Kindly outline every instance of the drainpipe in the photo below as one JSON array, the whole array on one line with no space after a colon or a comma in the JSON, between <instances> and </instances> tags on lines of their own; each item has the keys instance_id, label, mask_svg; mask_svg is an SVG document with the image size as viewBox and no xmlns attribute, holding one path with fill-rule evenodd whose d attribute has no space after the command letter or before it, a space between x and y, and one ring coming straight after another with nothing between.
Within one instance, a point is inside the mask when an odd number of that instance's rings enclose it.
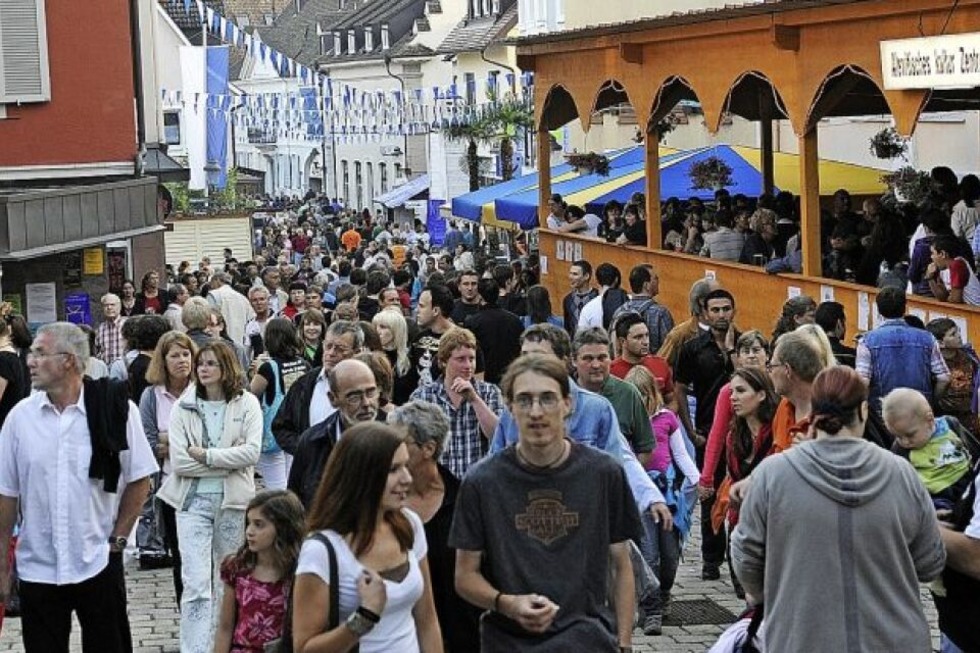
<instances>
[{"instance_id":1,"label":"drainpipe","mask_svg":"<svg viewBox=\"0 0 980 653\"><path fill-rule=\"evenodd\" d=\"M405 82L403 78L391 72L391 68L390 67L392 59L389 55L384 55L384 62L387 74L398 81L401 89L401 96L404 104L407 100ZM408 136L407 129L403 135L403 142L404 168L408 168Z\"/></svg>"},{"instance_id":2,"label":"drainpipe","mask_svg":"<svg viewBox=\"0 0 980 653\"><path fill-rule=\"evenodd\" d=\"M489 45L488 47L480 51L480 55L482 60L492 65L507 69L513 74L515 79L515 84L517 80L516 74L516 70L512 67L506 64L499 62L494 61L490 59L486 56L486 50L489 49Z\"/></svg>"},{"instance_id":3,"label":"drainpipe","mask_svg":"<svg viewBox=\"0 0 980 653\"><path fill-rule=\"evenodd\" d=\"M146 146L145 111L144 103L141 44L139 12L139 0L130 0L130 21L132 56L134 95L136 103L136 122L138 149L136 160L135 176L142 176L145 165Z\"/></svg>"}]
</instances>

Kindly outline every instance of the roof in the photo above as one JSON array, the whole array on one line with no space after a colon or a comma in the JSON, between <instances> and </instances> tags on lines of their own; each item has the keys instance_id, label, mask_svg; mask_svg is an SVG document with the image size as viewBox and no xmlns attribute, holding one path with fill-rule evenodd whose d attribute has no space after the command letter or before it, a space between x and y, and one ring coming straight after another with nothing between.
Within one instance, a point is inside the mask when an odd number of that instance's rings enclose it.
<instances>
[{"instance_id":1,"label":"roof","mask_svg":"<svg viewBox=\"0 0 980 653\"><path fill-rule=\"evenodd\" d=\"M341 16L340 0L306 0L297 13L294 3L289 3L288 7L278 16L272 26L262 26L257 29L262 42L298 62L311 67L320 55L320 41L317 35L317 24L320 23L325 29Z\"/></svg>"},{"instance_id":2,"label":"roof","mask_svg":"<svg viewBox=\"0 0 980 653\"><path fill-rule=\"evenodd\" d=\"M377 0L363 3L360 8L348 13L338 22L333 25L334 29L361 28L370 25L377 25L386 21L390 17L398 14L415 4L419 4L424 7L424 0Z\"/></svg>"},{"instance_id":3,"label":"roof","mask_svg":"<svg viewBox=\"0 0 980 653\"><path fill-rule=\"evenodd\" d=\"M404 205L404 203L419 195L428 191L430 184L430 179L428 174L423 174L403 184L395 187L388 192L374 198L374 203L379 203L389 208L395 208Z\"/></svg>"},{"instance_id":4,"label":"roof","mask_svg":"<svg viewBox=\"0 0 980 653\"><path fill-rule=\"evenodd\" d=\"M483 17L463 21L453 29L438 48L438 54L448 54L485 50L490 44L505 34L516 25L518 16L516 2L499 16Z\"/></svg>"},{"instance_id":5,"label":"roof","mask_svg":"<svg viewBox=\"0 0 980 653\"><path fill-rule=\"evenodd\" d=\"M574 29L520 37L506 40L504 44L524 46L571 41L585 37L624 36L630 33L651 29L725 20L828 6L872 1L870 0L761 0L743 4L673 13L668 15L637 19L615 23L604 23L589 25Z\"/></svg>"}]
</instances>

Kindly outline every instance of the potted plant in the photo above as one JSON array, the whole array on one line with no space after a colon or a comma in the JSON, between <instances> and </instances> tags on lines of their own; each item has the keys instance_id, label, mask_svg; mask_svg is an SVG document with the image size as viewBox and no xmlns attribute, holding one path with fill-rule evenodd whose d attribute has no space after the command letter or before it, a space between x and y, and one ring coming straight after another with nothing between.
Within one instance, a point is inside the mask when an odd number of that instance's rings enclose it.
<instances>
[{"instance_id":1,"label":"potted plant","mask_svg":"<svg viewBox=\"0 0 980 653\"><path fill-rule=\"evenodd\" d=\"M710 156L702 160L692 163L688 170L688 175L692 182L692 189L708 189L715 190L726 187L732 184L732 177L733 169L723 160L716 156Z\"/></svg>"},{"instance_id":2,"label":"potted plant","mask_svg":"<svg viewBox=\"0 0 980 653\"><path fill-rule=\"evenodd\" d=\"M609 159L605 156L591 151L586 153L574 153L566 155L567 162L577 171L585 170L590 174L594 173L603 176L608 176L609 172Z\"/></svg>"},{"instance_id":3,"label":"potted plant","mask_svg":"<svg viewBox=\"0 0 980 653\"><path fill-rule=\"evenodd\" d=\"M878 132L870 139L870 150L877 158L886 160L904 156L907 152L908 148L907 140L900 135L893 127L889 127Z\"/></svg>"},{"instance_id":4,"label":"potted plant","mask_svg":"<svg viewBox=\"0 0 980 653\"><path fill-rule=\"evenodd\" d=\"M881 177L882 182L887 184L899 202L908 202L918 205L928 197L931 189L931 181L929 173L917 170L910 166L904 166L896 171L885 175Z\"/></svg>"}]
</instances>

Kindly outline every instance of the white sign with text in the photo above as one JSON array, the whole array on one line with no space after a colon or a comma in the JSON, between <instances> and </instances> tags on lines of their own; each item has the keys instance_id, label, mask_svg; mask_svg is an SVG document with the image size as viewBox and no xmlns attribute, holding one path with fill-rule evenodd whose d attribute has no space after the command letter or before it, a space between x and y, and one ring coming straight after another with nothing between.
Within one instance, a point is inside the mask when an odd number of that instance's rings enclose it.
<instances>
[{"instance_id":1,"label":"white sign with text","mask_svg":"<svg viewBox=\"0 0 980 653\"><path fill-rule=\"evenodd\" d=\"M980 87L980 32L941 36L884 41L880 42L880 49L884 90L962 88Z\"/></svg>"}]
</instances>

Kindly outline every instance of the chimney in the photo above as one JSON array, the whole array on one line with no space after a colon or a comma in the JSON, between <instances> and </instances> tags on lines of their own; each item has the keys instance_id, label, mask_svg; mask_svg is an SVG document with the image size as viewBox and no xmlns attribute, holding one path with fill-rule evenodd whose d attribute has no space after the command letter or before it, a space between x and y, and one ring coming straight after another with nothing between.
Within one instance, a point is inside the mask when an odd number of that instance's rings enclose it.
<instances>
[{"instance_id":1,"label":"chimney","mask_svg":"<svg viewBox=\"0 0 980 653\"><path fill-rule=\"evenodd\" d=\"M381 44L382 50L388 50L390 47L389 26L388 23L382 23L381 28Z\"/></svg>"},{"instance_id":2,"label":"chimney","mask_svg":"<svg viewBox=\"0 0 980 653\"><path fill-rule=\"evenodd\" d=\"M369 25L364 27L364 36L365 52L372 52L374 48L373 37L373 27Z\"/></svg>"},{"instance_id":3,"label":"chimney","mask_svg":"<svg viewBox=\"0 0 980 653\"><path fill-rule=\"evenodd\" d=\"M333 31L333 41L334 45L333 48L333 52L334 56L339 56L341 53L341 35L339 31Z\"/></svg>"},{"instance_id":4,"label":"chimney","mask_svg":"<svg viewBox=\"0 0 980 653\"><path fill-rule=\"evenodd\" d=\"M351 28L348 31L348 54L356 54L356 34L355 29Z\"/></svg>"}]
</instances>

